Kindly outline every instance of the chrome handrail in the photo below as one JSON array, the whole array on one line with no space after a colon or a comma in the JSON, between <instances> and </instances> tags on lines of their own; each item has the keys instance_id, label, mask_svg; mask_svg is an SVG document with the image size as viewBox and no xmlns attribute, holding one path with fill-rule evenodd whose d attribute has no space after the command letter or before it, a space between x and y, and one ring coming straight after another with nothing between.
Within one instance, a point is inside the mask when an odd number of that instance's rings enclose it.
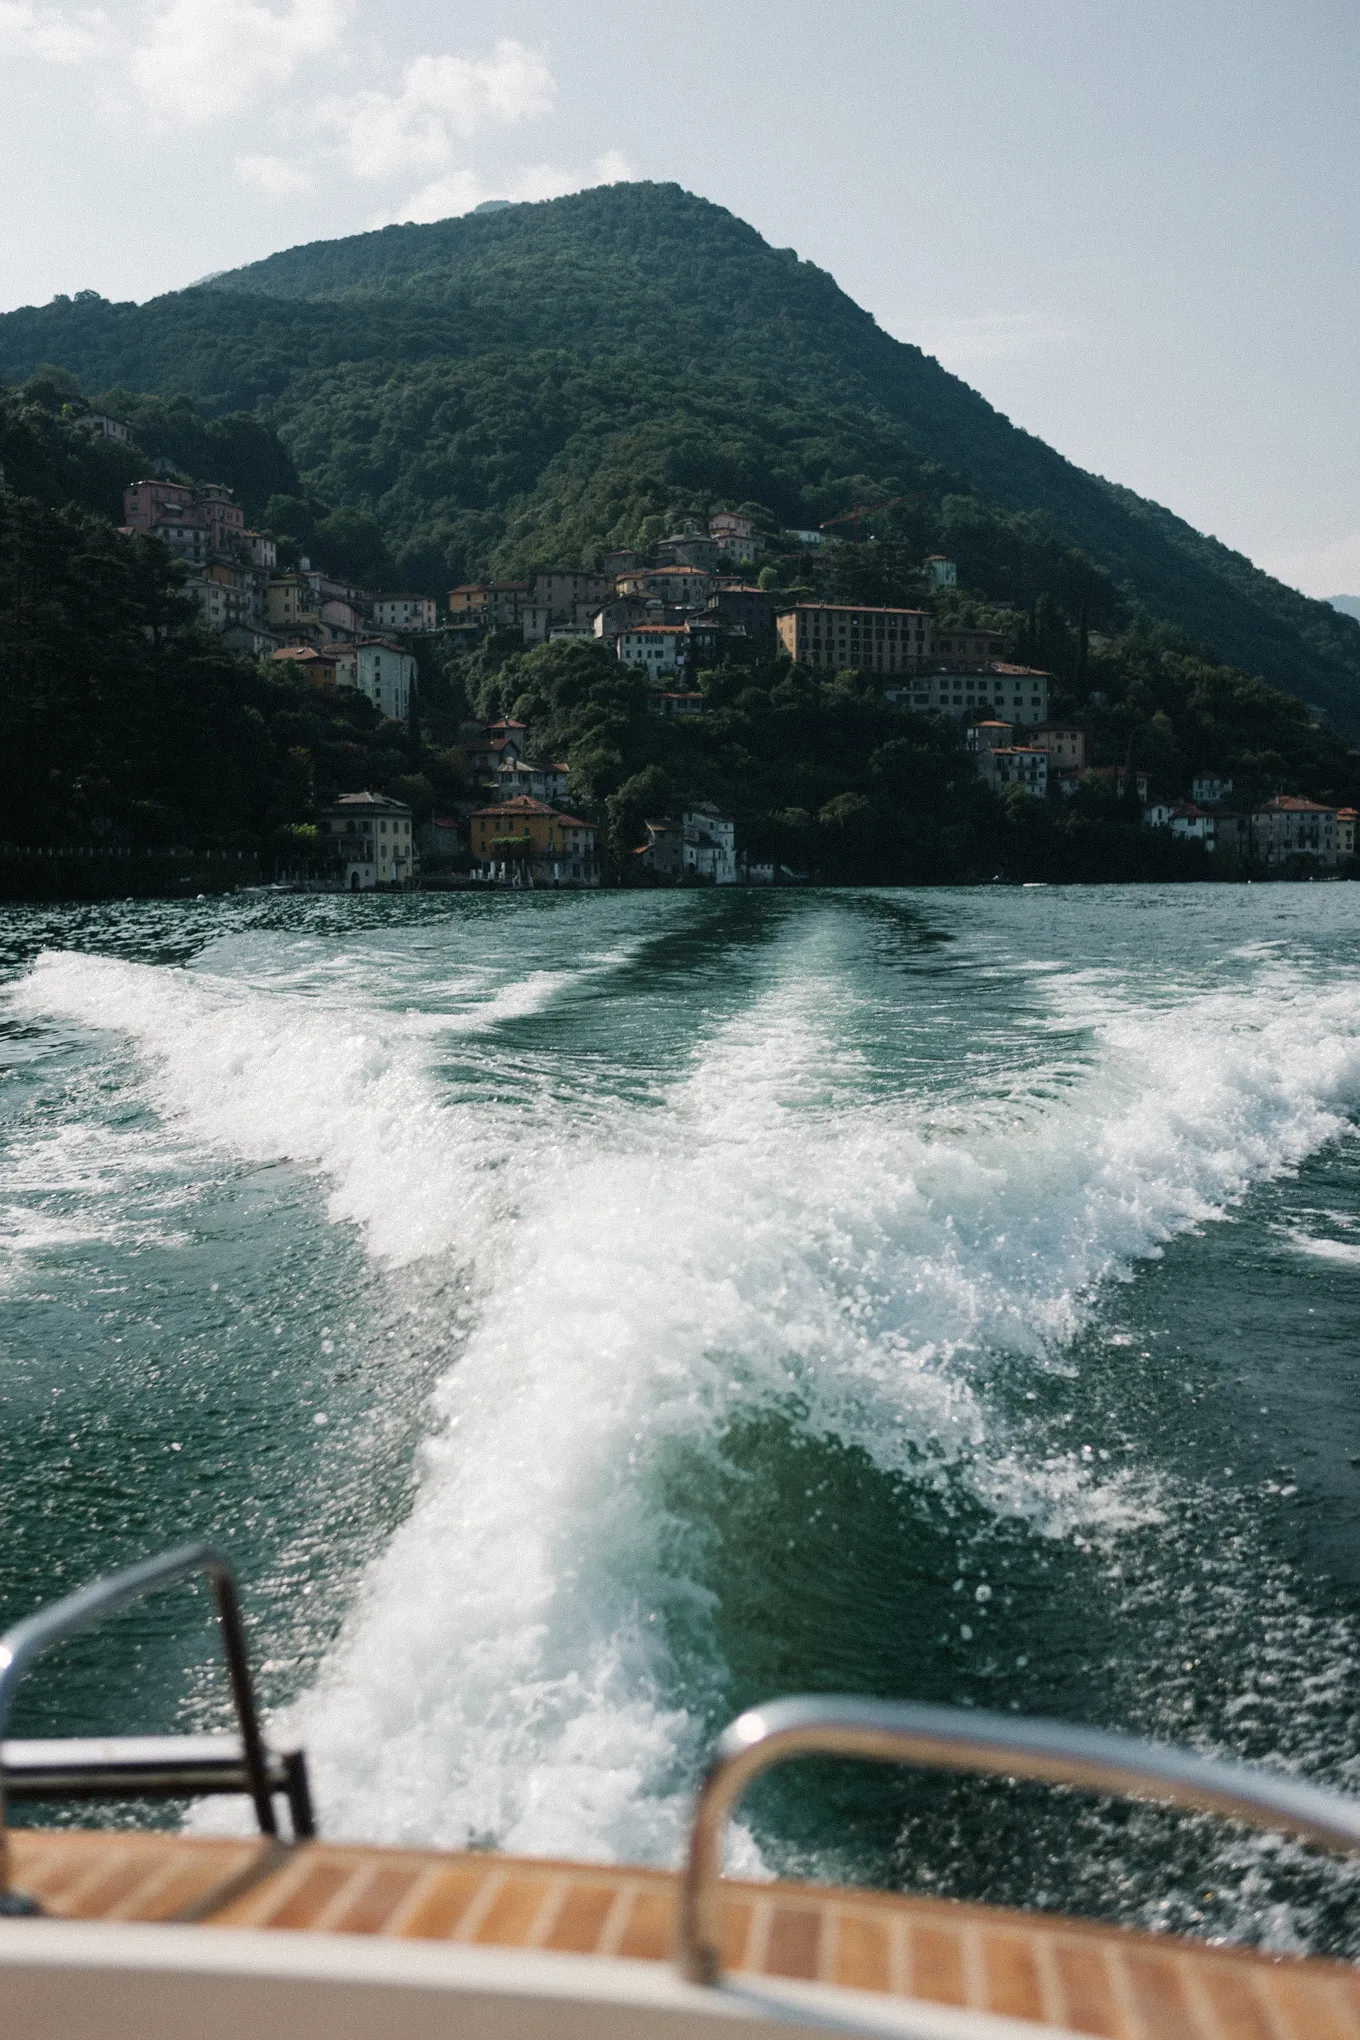
<instances>
[{"instance_id":1,"label":"chrome handrail","mask_svg":"<svg viewBox=\"0 0 1360 2040\"><path fill-rule=\"evenodd\" d=\"M32 1661L47 1648L122 1605L186 1575L204 1571L212 1580L228 1671L240 1727L243 1763L261 1832L274 1837L277 1828L234 1582L225 1560L209 1543L201 1542L186 1545L95 1581L19 1622L0 1637L0 1743L16 1686ZM5 1818L4 1773L0 1764L0 1912L34 1909L10 1888L8 1831Z\"/></svg>"},{"instance_id":2,"label":"chrome handrail","mask_svg":"<svg viewBox=\"0 0 1360 2040\"><path fill-rule=\"evenodd\" d=\"M1062 1784L1133 1799L1159 1800L1218 1813L1284 1832L1341 1852L1360 1852L1360 1799L1343 1797L1282 1775L1112 1733L1045 1720L917 1704L881 1702L849 1696L810 1696L778 1700L744 1713L722 1733L702 1782L695 1810L681 1894L676 1955L681 1974L692 1983L713 1984L721 1977L718 1899L724 1826L735 1802L758 1774L777 1762L808 1755L853 1757Z\"/></svg>"}]
</instances>

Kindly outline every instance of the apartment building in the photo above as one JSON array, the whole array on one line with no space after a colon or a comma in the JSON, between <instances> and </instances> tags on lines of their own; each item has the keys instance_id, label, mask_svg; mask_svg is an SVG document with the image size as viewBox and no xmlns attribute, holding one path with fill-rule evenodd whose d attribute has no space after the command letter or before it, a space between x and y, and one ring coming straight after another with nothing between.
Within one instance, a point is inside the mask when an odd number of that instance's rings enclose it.
<instances>
[{"instance_id":1,"label":"apartment building","mask_svg":"<svg viewBox=\"0 0 1360 2040\"><path fill-rule=\"evenodd\" d=\"M1338 816L1335 810L1297 796L1278 796L1255 810L1251 817L1251 843L1253 856L1267 866L1281 864L1295 856L1309 856L1330 867L1338 862Z\"/></svg>"},{"instance_id":2,"label":"apartment building","mask_svg":"<svg viewBox=\"0 0 1360 2040\"><path fill-rule=\"evenodd\" d=\"M1039 799L1047 798L1049 760L1047 752L1038 747L1025 745L1021 746L998 746L979 751L977 761L979 777L996 790L1015 785Z\"/></svg>"},{"instance_id":3,"label":"apartment building","mask_svg":"<svg viewBox=\"0 0 1360 2040\"><path fill-rule=\"evenodd\" d=\"M937 623L934 634L933 657L941 667L959 667L965 671L1000 660L1005 647L1005 640L1000 633L984 629Z\"/></svg>"},{"instance_id":4,"label":"apartment building","mask_svg":"<svg viewBox=\"0 0 1360 2040\"><path fill-rule=\"evenodd\" d=\"M857 669L898 674L912 671L932 654L932 620L926 611L849 605L803 603L777 612L775 626L779 646L797 663L819 670Z\"/></svg>"},{"instance_id":5,"label":"apartment building","mask_svg":"<svg viewBox=\"0 0 1360 2040\"><path fill-rule=\"evenodd\" d=\"M416 866L411 807L375 792L343 795L319 812L320 829L344 867L345 885L352 891L404 885L413 877Z\"/></svg>"},{"instance_id":6,"label":"apartment building","mask_svg":"<svg viewBox=\"0 0 1360 2040\"><path fill-rule=\"evenodd\" d=\"M971 672L933 669L918 672L911 678L885 690L885 697L896 704L923 713L945 713L960 717L993 717L1029 727L1047 722L1051 676L1037 669L998 663Z\"/></svg>"},{"instance_id":7,"label":"apartment building","mask_svg":"<svg viewBox=\"0 0 1360 2040\"><path fill-rule=\"evenodd\" d=\"M360 640L353 648L355 660L355 684L374 704L385 717L404 720L409 714L411 692L415 682L417 669L415 657L391 640L380 638Z\"/></svg>"},{"instance_id":8,"label":"apartment building","mask_svg":"<svg viewBox=\"0 0 1360 2040\"><path fill-rule=\"evenodd\" d=\"M716 586L714 574L696 567L680 564L661 567L647 567L626 571L616 577L616 593L622 596L639 595L689 610L700 609L707 605Z\"/></svg>"},{"instance_id":9,"label":"apartment building","mask_svg":"<svg viewBox=\"0 0 1360 2040\"><path fill-rule=\"evenodd\" d=\"M1043 749L1048 753L1052 770L1084 770L1088 762L1088 733L1083 727L1045 722L1027 727L1025 734L1025 744Z\"/></svg>"},{"instance_id":10,"label":"apartment building","mask_svg":"<svg viewBox=\"0 0 1360 2040\"><path fill-rule=\"evenodd\" d=\"M673 674L684 666L687 647L686 631L683 625L649 624L634 624L622 630L617 638L617 656L623 663L644 669L649 674Z\"/></svg>"},{"instance_id":11,"label":"apartment building","mask_svg":"<svg viewBox=\"0 0 1360 2040\"><path fill-rule=\"evenodd\" d=\"M600 868L596 847L598 831L594 825L575 816L563 815L544 803L526 796L518 796L475 811L469 822L470 848L485 877L502 884L529 881L556 886L599 886Z\"/></svg>"},{"instance_id":12,"label":"apartment building","mask_svg":"<svg viewBox=\"0 0 1360 2040\"><path fill-rule=\"evenodd\" d=\"M710 516L708 523L710 537L716 542L720 556L737 565L748 565L757 557L758 545L752 518L739 512L719 511Z\"/></svg>"},{"instance_id":13,"label":"apartment building","mask_svg":"<svg viewBox=\"0 0 1360 2040\"><path fill-rule=\"evenodd\" d=\"M382 630L433 631L437 626L436 603L430 598L414 594L384 594L373 597L373 622Z\"/></svg>"}]
</instances>

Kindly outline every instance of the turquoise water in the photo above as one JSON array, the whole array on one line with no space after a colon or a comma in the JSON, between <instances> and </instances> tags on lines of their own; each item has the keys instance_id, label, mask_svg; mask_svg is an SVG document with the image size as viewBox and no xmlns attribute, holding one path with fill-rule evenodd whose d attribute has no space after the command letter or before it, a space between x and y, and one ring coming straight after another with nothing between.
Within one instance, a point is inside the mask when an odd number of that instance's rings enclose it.
<instances>
[{"instance_id":1,"label":"turquoise water","mask_svg":"<svg viewBox=\"0 0 1360 2040\"><path fill-rule=\"evenodd\" d=\"M9 912L0 1011L0 1618L191 1533L218 1538L239 1567L266 1702L308 1744L327 1833L671 1862L706 1741L740 1706L785 1690L852 1690L1067 1716L1266 1761L1355 1790L1360 1602L1360 1148L1360 887L240 900ZM819 1765L752 1795L736 1862L1086 1911L1134 1922L1360 1953L1350 1870L1201 1821L1012 1788ZM186 1591L149 1603L51 1659L24 1692L20 1727L71 1732L217 1721L225 1704L205 1600Z\"/></svg>"}]
</instances>

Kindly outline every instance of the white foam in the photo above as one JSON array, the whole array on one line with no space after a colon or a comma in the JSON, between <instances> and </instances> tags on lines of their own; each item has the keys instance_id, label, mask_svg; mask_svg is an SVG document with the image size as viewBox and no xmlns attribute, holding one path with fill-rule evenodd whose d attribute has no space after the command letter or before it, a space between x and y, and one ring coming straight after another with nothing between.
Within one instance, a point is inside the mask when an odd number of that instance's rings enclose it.
<instances>
[{"instance_id":1,"label":"white foam","mask_svg":"<svg viewBox=\"0 0 1360 2040\"><path fill-rule=\"evenodd\" d=\"M1294 1231L1289 1234L1289 1243L1294 1250L1303 1255L1349 1265L1360 1263L1360 1244L1353 1241L1342 1241L1308 1235L1301 1232Z\"/></svg>"},{"instance_id":2,"label":"white foam","mask_svg":"<svg viewBox=\"0 0 1360 2040\"><path fill-rule=\"evenodd\" d=\"M329 1832L456 1841L485 1836L512 1850L663 1861L676 1853L706 1705L724 1673L711 1633L703 1528L667 1506L678 1453L717 1453L730 1419L761 1408L795 1412L808 1430L859 1445L886 1471L919 1470L921 1453L1045 1535L1112 1535L1156 1509L1136 1479L1106 1474L1075 1449L1036 1462L1005 1436L986 1395L991 1353L1021 1353L1040 1366L1083 1325L1102 1286L1177 1232L1221 1217L1244 1191L1338 1133L1360 1088L1360 993L1300 985L1269 963L1242 989L1149 1001L1110 976L1041 978L1054 1054L1034 1029L1024 1052L956 1063L948 1085L906 1094L877 1082L861 1037L866 1009L834 924L808 916L766 994L725 1024L696 1017L692 1059L654 1110L616 1100L587 1118L542 1092L530 1110L444 1092L431 1072L428 1028L357 1000L341 973L329 998L83 957L44 958L21 990L27 1008L120 1029L148 1058L152 1096L184 1131L248 1157L293 1156L325 1177L333 1216L357 1226L378 1258L454 1251L473 1271L478 1325L440 1390L414 1511L369 1575L325 1676L292 1714L313 1753Z\"/></svg>"}]
</instances>

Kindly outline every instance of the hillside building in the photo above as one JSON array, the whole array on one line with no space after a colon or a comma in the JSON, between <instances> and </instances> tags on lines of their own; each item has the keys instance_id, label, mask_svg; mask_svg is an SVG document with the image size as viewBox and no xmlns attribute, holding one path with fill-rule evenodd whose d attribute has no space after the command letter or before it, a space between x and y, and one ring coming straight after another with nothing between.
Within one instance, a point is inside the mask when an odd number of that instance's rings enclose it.
<instances>
[{"instance_id":1,"label":"hillside building","mask_svg":"<svg viewBox=\"0 0 1360 2040\"><path fill-rule=\"evenodd\" d=\"M1049 757L1051 770L1084 770L1087 765L1088 734L1086 730L1079 726L1044 722L1026 727L1025 744L1045 749Z\"/></svg>"},{"instance_id":2,"label":"hillside building","mask_svg":"<svg viewBox=\"0 0 1360 2040\"><path fill-rule=\"evenodd\" d=\"M617 595L642 595L687 610L701 609L707 605L714 591L715 579L712 573L690 565L673 565L661 567L647 567L625 571L616 577L615 587Z\"/></svg>"},{"instance_id":3,"label":"hillside building","mask_svg":"<svg viewBox=\"0 0 1360 2040\"><path fill-rule=\"evenodd\" d=\"M734 823L723 816L713 804L702 804L680 816L646 820L647 841L633 852L639 871L654 877L677 882L724 885L738 883Z\"/></svg>"},{"instance_id":4,"label":"hillside building","mask_svg":"<svg viewBox=\"0 0 1360 2040\"><path fill-rule=\"evenodd\" d=\"M714 805L706 803L682 814L684 872L686 876L720 885L735 884L737 879L735 843L735 824L723 816Z\"/></svg>"},{"instance_id":5,"label":"hillside building","mask_svg":"<svg viewBox=\"0 0 1360 2040\"><path fill-rule=\"evenodd\" d=\"M899 674L912 671L932 653L932 621L926 611L833 604L801 603L776 613L775 627L779 645L790 658L815 670L832 671L852 669Z\"/></svg>"},{"instance_id":6,"label":"hillside building","mask_svg":"<svg viewBox=\"0 0 1360 2040\"><path fill-rule=\"evenodd\" d=\"M555 811L550 805L526 796L518 796L475 811L469 821L470 852L486 878L494 883L597 887L601 881L596 845L598 832L594 824Z\"/></svg>"},{"instance_id":7,"label":"hillside building","mask_svg":"<svg viewBox=\"0 0 1360 2040\"><path fill-rule=\"evenodd\" d=\"M1023 745L994 746L979 751L977 757L978 773L985 783L997 790L1014 785L1039 799L1045 799L1048 791L1049 761L1047 752L1038 747Z\"/></svg>"},{"instance_id":8,"label":"hillside building","mask_svg":"<svg viewBox=\"0 0 1360 2040\"><path fill-rule=\"evenodd\" d=\"M1012 745L1015 727L1009 722L998 720L983 720L972 725L967 729L965 741L968 750L979 757L985 752Z\"/></svg>"},{"instance_id":9,"label":"hillside building","mask_svg":"<svg viewBox=\"0 0 1360 2040\"><path fill-rule=\"evenodd\" d=\"M710 619L722 626L742 631L753 649L762 657L772 657L777 649L776 618L784 600L772 591L740 582L726 582L718 586L706 607L696 620L701 623Z\"/></svg>"},{"instance_id":10,"label":"hillside building","mask_svg":"<svg viewBox=\"0 0 1360 2040\"><path fill-rule=\"evenodd\" d=\"M569 776L566 764L556 763L536 765L507 750L502 755L494 774L501 803L520 795L551 805L567 797Z\"/></svg>"},{"instance_id":11,"label":"hillside building","mask_svg":"<svg viewBox=\"0 0 1360 2040\"><path fill-rule=\"evenodd\" d=\"M431 598L414 594L379 594L372 599L373 621L382 631L433 631L437 626L436 604Z\"/></svg>"},{"instance_id":12,"label":"hillside building","mask_svg":"<svg viewBox=\"0 0 1360 2040\"><path fill-rule=\"evenodd\" d=\"M1251 817L1251 852L1258 861L1268 867L1282 864L1295 857L1309 857L1326 866L1334 866L1338 860L1338 811L1296 796L1278 796L1255 810Z\"/></svg>"},{"instance_id":13,"label":"hillside building","mask_svg":"<svg viewBox=\"0 0 1360 2040\"><path fill-rule=\"evenodd\" d=\"M216 558L232 559L246 556L244 510L234 502L232 490L221 484L188 485L150 477L134 483L124 491L124 530L158 538L178 557L197 563Z\"/></svg>"},{"instance_id":14,"label":"hillside building","mask_svg":"<svg viewBox=\"0 0 1360 2040\"><path fill-rule=\"evenodd\" d=\"M1174 805L1171 809L1168 826L1174 839L1185 841L1198 841L1211 851L1215 846L1216 836L1215 817L1191 802Z\"/></svg>"},{"instance_id":15,"label":"hillside building","mask_svg":"<svg viewBox=\"0 0 1360 2040\"><path fill-rule=\"evenodd\" d=\"M924 573L929 586L935 589L951 588L957 586L957 567L954 561L942 555L931 555L924 561Z\"/></svg>"},{"instance_id":16,"label":"hillside building","mask_svg":"<svg viewBox=\"0 0 1360 2040\"><path fill-rule=\"evenodd\" d=\"M1050 682L1048 673L1020 666L994 664L973 671L928 669L885 690L885 699L922 713L946 713L954 716L1007 719L1019 726L1043 725L1047 720Z\"/></svg>"},{"instance_id":17,"label":"hillside building","mask_svg":"<svg viewBox=\"0 0 1360 2040\"><path fill-rule=\"evenodd\" d=\"M416 858L412 832L412 812L409 806L372 791L343 795L320 811L318 823L344 868L346 886L352 891L407 885L416 871Z\"/></svg>"},{"instance_id":18,"label":"hillside building","mask_svg":"<svg viewBox=\"0 0 1360 2040\"><path fill-rule=\"evenodd\" d=\"M610 593L611 581L602 573L571 569L539 569L532 577L530 593L533 606L546 612L543 635L547 636L556 628L590 629L595 615Z\"/></svg>"},{"instance_id":19,"label":"hillside building","mask_svg":"<svg viewBox=\"0 0 1360 2040\"><path fill-rule=\"evenodd\" d=\"M361 640L354 646L355 664L354 685L371 700L383 716L404 721L409 715L411 692L416 679L417 667L415 657L390 639L376 637Z\"/></svg>"},{"instance_id":20,"label":"hillside building","mask_svg":"<svg viewBox=\"0 0 1360 2040\"><path fill-rule=\"evenodd\" d=\"M716 538L694 526L690 526L658 542L655 552L658 567L687 566L711 574L717 569L719 558L719 546Z\"/></svg>"},{"instance_id":21,"label":"hillside building","mask_svg":"<svg viewBox=\"0 0 1360 2040\"><path fill-rule=\"evenodd\" d=\"M939 667L969 670L1001 660L1006 641L1000 633L984 629L937 624L934 632L932 656Z\"/></svg>"},{"instance_id":22,"label":"hillside building","mask_svg":"<svg viewBox=\"0 0 1360 2040\"><path fill-rule=\"evenodd\" d=\"M686 630L682 625L656 624L633 624L621 630L617 639L617 656L624 663L642 669L651 675L674 674L684 667L687 648Z\"/></svg>"},{"instance_id":23,"label":"hillside building","mask_svg":"<svg viewBox=\"0 0 1360 2040\"><path fill-rule=\"evenodd\" d=\"M751 517L735 511L719 511L710 516L708 523L709 536L716 542L720 558L735 565L748 565L755 560L759 547Z\"/></svg>"},{"instance_id":24,"label":"hillside building","mask_svg":"<svg viewBox=\"0 0 1360 2040\"><path fill-rule=\"evenodd\" d=\"M90 432L93 436L105 438L120 443L130 443L130 429L126 423L100 411L90 411L80 415L73 421L79 428Z\"/></svg>"}]
</instances>

